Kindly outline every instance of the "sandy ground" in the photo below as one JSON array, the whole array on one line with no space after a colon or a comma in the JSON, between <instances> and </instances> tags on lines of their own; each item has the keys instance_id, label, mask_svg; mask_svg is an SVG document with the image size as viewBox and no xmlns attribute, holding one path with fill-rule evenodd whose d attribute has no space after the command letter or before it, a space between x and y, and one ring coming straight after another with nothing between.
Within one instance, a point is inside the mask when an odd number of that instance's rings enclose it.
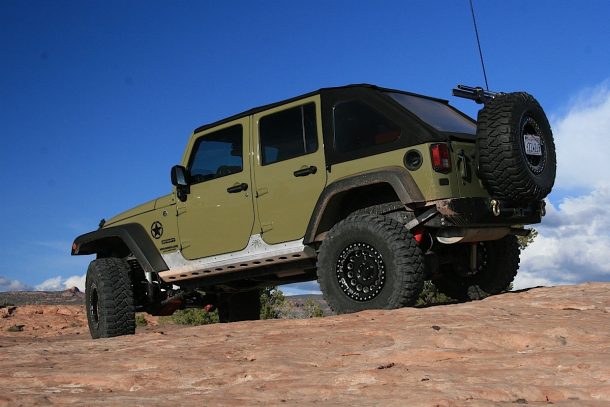
<instances>
[{"instance_id":1,"label":"sandy ground","mask_svg":"<svg viewBox=\"0 0 610 407\"><path fill-rule=\"evenodd\" d=\"M256 321L195 327L149 326L132 336L97 340L89 339L83 308L76 306L28 306L0 309L0 405L21 406L45 405L130 406L192 405L216 406L285 405L388 406L454 406L525 405L610 406L610 283L595 284L536 289L502 295L471 303L389 311L371 311L355 314L306 320ZM7 332L8 327L22 325L22 332Z\"/></svg>"}]
</instances>

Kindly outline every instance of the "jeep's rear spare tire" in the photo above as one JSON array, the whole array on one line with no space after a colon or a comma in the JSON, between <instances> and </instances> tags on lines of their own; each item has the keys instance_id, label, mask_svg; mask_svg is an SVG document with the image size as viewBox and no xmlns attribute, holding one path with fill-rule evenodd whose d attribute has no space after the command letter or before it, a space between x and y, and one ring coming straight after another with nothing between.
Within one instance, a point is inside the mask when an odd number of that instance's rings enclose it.
<instances>
[{"instance_id":1,"label":"jeep's rear spare tire","mask_svg":"<svg viewBox=\"0 0 610 407\"><path fill-rule=\"evenodd\" d=\"M133 334L135 333L135 309L133 291L128 266L122 259L114 258L101 258L91 262L87 270L85 296L88 323L91 336L94 339Z\"/></svg>"},{"instance_id":2,"label":"jeep's rear spare tire","mask_svg":"<svg viewBox=\"0 0 610 407\"><path fill-rule=\"evenodd\" d=\"M323 294L330 307L337 313L347 313L370 309L392 309L414 304L422 290L424 278L423 274L423 257L417 243L408 230L400 223L386 216L370 214L353 214L333 227L321 245L317 263L318 280Z\"/></svg>"},{"instance_id":3,"label":"jeep's rear spare tire","mask_svg":"<svg viewBox=\"0 0 610 407\"><path fill-rule=\"evenodd\" d=\"M544 111L536 100L529 94L522 92L499 94L478 112L477 137L479 176L492 197L517 202L541 200L549 194L554 184L556 172L556 153L551 129Z\"/></svg>"}]
</instances>

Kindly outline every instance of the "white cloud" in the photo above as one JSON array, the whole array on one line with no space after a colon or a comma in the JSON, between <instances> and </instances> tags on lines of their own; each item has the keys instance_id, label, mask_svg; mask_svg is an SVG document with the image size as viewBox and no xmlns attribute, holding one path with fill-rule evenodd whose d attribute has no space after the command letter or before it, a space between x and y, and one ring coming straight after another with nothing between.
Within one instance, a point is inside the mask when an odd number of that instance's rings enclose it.
<instances>
[{"instance_id":1,"label":"white cloud","mask_svg":"<svg viewBox=\"0 0 610 407\"><path fill-rule=\"evenodd\" d=\"M63 288L62 279L61 275L56 277L48 279L41 283L35 286L36 291L55 291L62 290Z\"/></svg>"},{"instance_id":2,"label":"white cloud","mask_svg":"<svg viewBox=\"0 0 610 407\"><path fill-rule=\"evenodd\" d=\"M31 290L32 287L18 280L13 280L0 276L0 292L9 291L24 291Z\"/></svg>"},{"instance_id":3,"label":"white cloud","mask_svg":"<svg viewBox=\"0 0 610 407\"><path fill-rule=\"evenodd\" d=\"M84 274L79 276L77 275L69 277L64 281L64 285L65 289L75 287L79 288L79 290L84 292L85 288L85 286L86 274Z\"/></svg>"},{"instance_id":4,"label":"white cloud","mask_svg":"<svg viewBox=\"0 0 610 407\"><path fill-rule=\"evenodd\" d=\"M556 187L563 191L587 191L561 198L557 207L547 201L547 214L541 225L534 226L540 234L531 245L523 252L520 271L515 281L515 288L523 288L538 285L572 284L587 281L610 281L610 263L607 258L610 253L610 207L607 203L610 198L610 179L604 165L610 156L610 88L607 82L594 89L586 91L576 98L565 116L557 119L554 126L558 158L558 173Z\"/></svg>"},{"instance_id":5,"label":"white cloud","mask_svg":"<svg viewBox=\"0 0 610 407\"><path fill-rule=\"evenodd\" d=\"M41 283L35 286L35 289L39 291L58 291L67 289L76 286L79 290L84 291L85 289L85 281L86 275L75 275L67 278L61 277L63 276L58 276L48 279Z\"/></svg>"},{"instance_id":6,"label":"white cloud","mask_svg":"<svg viewBox=\"0 0 610 407\"><path fill-rule=\"evenodd\" d=\"M610 236L607 231L610 230L610 209L604 204L604 200L610 199L610 188L606 186L580 197L565 197L557 209L549 204L549 220L538 227L539 235L530 246L523 252L520 271L515 282L515 288L523 288L535 285L573 284L588 281L610 281L610 264L607 260L610 252Z\"/></svg>"},{"instance_id":7,"label":"white cloud","mask_svg":"<svg viewBox=\"0 0 610 407\"><path fill-rule=\"evenodd\" d=\"M590 187L609 182L605 166L610 153L610 84L608 80L597 87L585 90L573 100L571 105L566 114L561 117L554 118L552 125L554 131L557 154L558 169L557 174L557 185L563 188L575 188Z\"/></svg>"}]
</instances>

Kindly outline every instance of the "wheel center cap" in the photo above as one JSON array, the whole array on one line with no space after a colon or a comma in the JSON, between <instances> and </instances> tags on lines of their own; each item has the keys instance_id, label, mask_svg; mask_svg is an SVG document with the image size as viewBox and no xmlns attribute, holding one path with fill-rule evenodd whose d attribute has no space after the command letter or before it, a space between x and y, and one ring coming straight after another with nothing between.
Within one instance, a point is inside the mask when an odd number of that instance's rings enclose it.
<instances>
[{"instance_id":1,"label":"wheel center cap","mask_svg":"<svg viewBox=\"0 0 610 407\"><path fill-rule=\"evenodd\" d=\"M367 301L376 297L381 291L384 285L385 279L385 268L381 254L372 246L367 243L352 243L341 252L337 260L336 269L337 278L341 289L347 296L357 301Z\"/></svg>"}]
</instances>

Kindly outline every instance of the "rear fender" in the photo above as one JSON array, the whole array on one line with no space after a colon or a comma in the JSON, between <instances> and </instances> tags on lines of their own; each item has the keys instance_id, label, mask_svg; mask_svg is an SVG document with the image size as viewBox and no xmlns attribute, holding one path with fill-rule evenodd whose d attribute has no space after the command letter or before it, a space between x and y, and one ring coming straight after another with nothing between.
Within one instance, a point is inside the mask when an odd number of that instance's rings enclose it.
<instances>
[{"instance_id":1,"label":"rear fender","mask_svg":"<svg viewBox=\"0 0 610 407\"><path fill-rule=\"evenodd\" d=\"M327 231L345 215L342 211L345 198L355 191L371 187L375 192L382 191L394 195L388 202L398 200L407 205L416 202L424 202L424 197L411 175L406 169L399 167L386 167L386 168L369 171L335 181L324 189L317 202L304 237L304 243L309 244L314 242L319 234ZM369 202L369 204L376 204L385 202Z\"/></svg>"}]
</instances>

